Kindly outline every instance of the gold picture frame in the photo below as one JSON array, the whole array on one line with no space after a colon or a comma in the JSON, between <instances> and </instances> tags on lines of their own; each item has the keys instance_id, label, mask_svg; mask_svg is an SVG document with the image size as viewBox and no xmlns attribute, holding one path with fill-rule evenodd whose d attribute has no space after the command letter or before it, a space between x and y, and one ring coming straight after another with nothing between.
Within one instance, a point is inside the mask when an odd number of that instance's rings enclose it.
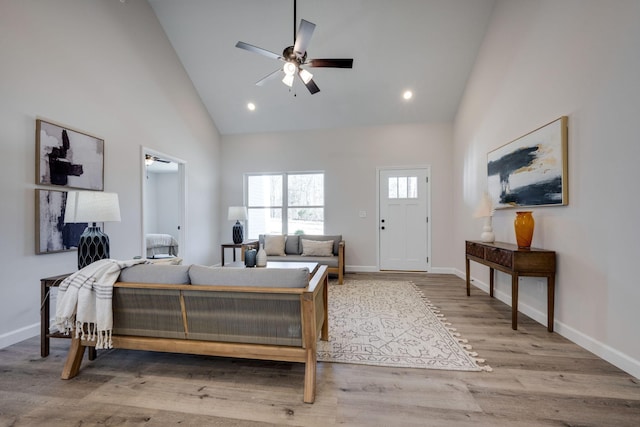
<instances>
[{"instance_id":1,"label":"gold picture frame","mask_svg":"<svg viewBox=\"0 0 640 427\"><path fill-rule=\"evenodd\" d=\"M530 132L488 153L487 159L488 189L493 205L497 209L513 207L550 206L564 206L568 204L568 116L561 117Z\"/></svg>"}]
</instances>

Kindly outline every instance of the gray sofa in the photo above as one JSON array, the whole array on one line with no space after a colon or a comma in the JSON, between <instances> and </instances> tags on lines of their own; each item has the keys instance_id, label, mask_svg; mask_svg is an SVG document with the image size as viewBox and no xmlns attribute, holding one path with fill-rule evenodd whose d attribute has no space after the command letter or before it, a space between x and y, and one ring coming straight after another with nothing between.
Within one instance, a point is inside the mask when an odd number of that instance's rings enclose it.
<instances>
[{"instance_id":1,"label":"gray sofa","mask_svg":"<svg viewBox=\"0 0 640 427\"><path fill-rule=\"evenodd\" d=\"M268 261L307 262L316 262L321 265L327 265L329 274L337 274L339 284L343 284L343 278L345 270L345 242L342 238L342 235L311 235L303 234L301 235L285 235L284 254L274 255L276 254L267 254ZM333 248L330 256L308 256L303 253L303 239L321 242L324 241L333 241ZM265 245L265 234L259 235L259 243L263 248Z\"/></svg>"},{"instance_id":2,"label":"gray sofa","mask_svg":"<svg viewBox=\"0 0 640 427\"><path fill-rule=\"evenodd\" d=\"M113 290L113 347L117 348L296 362L305 363L305 372L303 401L312 404L315 398L316 370L316 344L319 334L322 340L328 340L328 297L327 266L320 266L312 277L307 268L291 269L266 268L258 269L235 269L194 265L163 265L139 264L122 270ZM95 342L73 338L62 375L63 379L74 378L79 372L85 347L95 346Z\"/></svg>"}]
</instances>

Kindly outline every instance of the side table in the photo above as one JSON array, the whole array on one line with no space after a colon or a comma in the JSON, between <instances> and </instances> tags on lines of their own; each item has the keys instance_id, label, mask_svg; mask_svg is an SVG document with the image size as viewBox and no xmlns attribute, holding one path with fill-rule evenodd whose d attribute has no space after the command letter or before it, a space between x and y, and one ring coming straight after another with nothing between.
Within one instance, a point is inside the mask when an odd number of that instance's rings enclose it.
<instances>
[{"instance_id":1,"label":"side table","mask_svg":"<svg viewBox=\"0 0 640 427\"><path fill-rule=\"evenodd\" d=\"M47 357L50 352L50 338L63 338L70 339L70 336L57 332L52 332L49 330L50 326L50 315L51 311L50 304L50 294L51 288L59 287L63 280L68 277L70 273L41 279L41 305L40 309L41 317L41 357ZM96 356L96 352L95 347L89 347L89 360L94 360Z\"/></svg>"},{"instance_id":2,"label":"side table","mask_svg":"<svg viewBox=\"0 0 640 427\"><path fill-rule=\"evenodd\" d=\"M239 243L225 243L221 244L221 266L225 266L225 249L231 248L233 252L233 262L236 262L236 249L240 248L241 254L240 261L244 261L244 254L245 250L249 248L253 248L258 249L258 240L249 240Z\"/></svg>"}]
</instances>

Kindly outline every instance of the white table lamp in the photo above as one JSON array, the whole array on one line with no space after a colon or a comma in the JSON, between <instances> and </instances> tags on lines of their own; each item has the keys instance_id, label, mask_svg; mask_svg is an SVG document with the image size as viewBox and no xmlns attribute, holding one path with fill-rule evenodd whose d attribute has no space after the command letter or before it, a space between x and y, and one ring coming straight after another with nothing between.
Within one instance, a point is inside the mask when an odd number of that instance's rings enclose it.
<instances>
[{"instance_id":1,"label":"white table lamp","mask_svg":"<svg viewBox=\"0 0 640 427\"><path fill-rule=\"evenodd\" d=\"M235 220L236 222L233 227L232 231L233 235L233 242L236 244L242 243L244 239L243 225L239 222L242 220L243 221L247 220L247 210L245 206L230 206L228 212L228 220L232 221Z\"/></svg>"},{"instance_id":2,"label":"white table lamp","mask_svg":"<svg viewBox=\"0 0 640 427\"><path fill-rule=\"evenodd\" d=\"M67 196L64 219L64 223L90 223L80 237L78 244L78 270L98 260L110 257L109 239L107 235L100 230L96 223L101 222L121 221L118 197L117 193L112 193L92 191L70 191Z\"/></svg>"}]
</instances>

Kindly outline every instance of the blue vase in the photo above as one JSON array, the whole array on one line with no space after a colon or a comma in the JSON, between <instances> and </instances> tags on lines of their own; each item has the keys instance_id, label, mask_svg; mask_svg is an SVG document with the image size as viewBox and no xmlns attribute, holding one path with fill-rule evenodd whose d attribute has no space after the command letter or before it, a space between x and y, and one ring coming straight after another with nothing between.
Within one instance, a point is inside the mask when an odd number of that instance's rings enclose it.
<instances>
[{"instance_id":1,"label":"blue vase","mask_svg":"<svg viewBox=\"0 0 640 427\"><path fill-rule=\"evenodd\" d=\"M255 267L256 263L256 250L254 249L250 249L245 252L245 266L248 267Z\"/></svg>"}]
</instances>

